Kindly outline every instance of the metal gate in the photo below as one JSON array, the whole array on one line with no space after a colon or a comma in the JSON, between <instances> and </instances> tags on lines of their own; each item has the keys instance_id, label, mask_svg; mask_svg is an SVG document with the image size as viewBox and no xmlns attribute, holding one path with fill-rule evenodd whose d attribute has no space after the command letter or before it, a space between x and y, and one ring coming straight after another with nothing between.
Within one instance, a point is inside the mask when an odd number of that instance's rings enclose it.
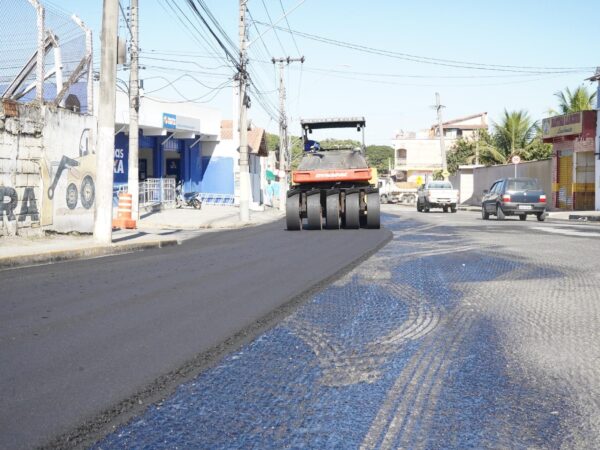
<instances>
[{"instance_id":1,"label":"metal gate","mask_svg":"<svg viewBox=\"0 0 600 450\"><path fill-rule=\"evenodd\" d=\"M558 204L558 208L561 209L572 210L573 198L572 192L573 184L573 156L572 151L562 151L558 159Z\"/></svg>"},{"instance_id":2,"label":"metal gate","mask_svg":"<svg viewBox=\"0 0 600 450\"><path fill-rule=\"evenodd\" d=\"M573 189L574 193L574 210L595 210L595 185L594 181L595 167L594 152L578 152L576 155L576 161L575 174L576 178Z\"/></svg>"}]
</instances>

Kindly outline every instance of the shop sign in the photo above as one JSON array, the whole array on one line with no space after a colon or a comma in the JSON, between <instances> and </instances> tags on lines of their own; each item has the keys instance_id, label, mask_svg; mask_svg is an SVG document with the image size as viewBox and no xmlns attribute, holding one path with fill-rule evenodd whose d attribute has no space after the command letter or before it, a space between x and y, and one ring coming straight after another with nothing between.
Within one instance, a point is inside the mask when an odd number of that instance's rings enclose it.
<instances>
[{"instance_id":1,"label":"shop sign","mask_svg":"<svg viewBox=\"0 0 600 450\"><path fill-rule=\"evenodd\" d=\"M174 114L167 113L163 113L163 128L171 130L180 130L200 132L200 121L199 119L183 116L178 116Z\"/></svg>"},{"instance_id":2,"label":"shop sign","mask_svg":"<svg viewBox=\"0 0 600 450\"><path fill-rule=\"evenodd\" d=\"M574 135L581 134L583 130L583 116L581 112L548 118L543 119L542 125L543 139L561 136Z\"/></svg>"},{"instance_id":3,"label":"shop sign","mask_svg":"<svg viewBox=\"0 0 600 450\"><path fill-rule=\"evenodd\" d=\"M182 116L177 116L176 127L178 130L195 131L200 132L200 121L199 119Z\"/></svg>"},{"instance_id":4,"label":"shop sign","mask_svg":"<svg viewBox=\"0 0 600 450\"><path fill-rule=\"evenodd\" d=\"M163 125L163 128L168 129L177 129L177 119L176 115L167 113L163 113L163 117L162 121Z\"/></svg>"}]
</instances>

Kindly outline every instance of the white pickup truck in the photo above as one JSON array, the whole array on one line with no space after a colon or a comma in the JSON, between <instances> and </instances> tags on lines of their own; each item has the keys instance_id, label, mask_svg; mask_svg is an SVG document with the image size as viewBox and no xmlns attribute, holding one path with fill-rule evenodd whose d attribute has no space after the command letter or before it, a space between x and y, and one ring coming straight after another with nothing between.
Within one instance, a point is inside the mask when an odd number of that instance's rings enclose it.
<instances>
[{"instance_id":1,"label":"white pickup truck","mask_svg":"<svg viewBox=\"0 0 600 450\"><path fill-rule=\"evenodd\" d=\"M459 197L458 191L454 189L449 181L445 181L431 181L421 186L418 190L417 207L417 211L422 212L422 211L427 212L432 208L442 208L444 212L448 212L449 208L452 213L457 212L457 205Z\"/></svg>"}]
</instances>

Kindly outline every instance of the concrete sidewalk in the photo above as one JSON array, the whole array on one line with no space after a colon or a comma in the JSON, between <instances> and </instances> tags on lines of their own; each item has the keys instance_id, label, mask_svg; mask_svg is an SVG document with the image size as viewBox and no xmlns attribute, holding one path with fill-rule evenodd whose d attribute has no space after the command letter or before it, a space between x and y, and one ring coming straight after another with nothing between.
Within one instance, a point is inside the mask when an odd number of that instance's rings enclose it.
<instances>
[{"instance_id":1,"label":"concrete sidewalk","mask_svg":"<svg viewBox=\"0 0 600 450\"><path fill-rule=\"evenodd\" d=\"M179 244L184 240L212 230L229 229L258 225L278 220L284 217L284 213L272 208L267 208L263 211L250 211L250 222L242 224L239 219L239 208L234 206L205 206L199 210L183 208L179 209L170 209L156 212L142 213L137 230L113 230L113 241L111 245L99 245L90 234L79 235L50 233L39 237L22 237L18 236L0 237L0 270L10 268L49 263L66 260L90 258L175 245Z\"/></svg>"}]
</instances>

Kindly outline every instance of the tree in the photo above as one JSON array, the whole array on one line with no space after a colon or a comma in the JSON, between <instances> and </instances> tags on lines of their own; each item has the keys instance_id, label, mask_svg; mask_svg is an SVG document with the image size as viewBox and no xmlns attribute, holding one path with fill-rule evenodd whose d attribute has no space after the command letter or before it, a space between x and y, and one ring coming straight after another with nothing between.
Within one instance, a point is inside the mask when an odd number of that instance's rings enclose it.
<instances>
[{"instance_id":1,"label":"tree","mask_svg":"<svg viewBox=\"0 0 600 450\"><path fill-rule=\"evenodd\" d=\"M269 152L272 151L277 151L279 148L279 137L278 135L265 132L267 149Z\"/></svg>"},{"instance_id":2,"label":"tree","mask_svg":"<svg viewBox=\"0 0 600 450\"><path fill-rule=\"evenodd\" d=\"M482 148L482 153L485 159L498 164L504 164L509 162L513 155L518 155L527 160L527 150L536 135L537 123L531 120L528 114L525 110L513 111L509 112L505 109L504 114L500 122L493 124L493 145L487 145Z\"/></svg>"},{"instance_id":3,"label":"tree","mask_svg":"<svg viewBox=\"0 0 600 450\"><path fill-rule=\"evenodd\" d=\"M538 160L550 158L552 155L552 145L543 142L542 135L542 131L540 127L536 124L536 132L535 136L531 142L526 149L525 160Z\"/></svg>"},{"instance_id":4,"label":"tree","mask_svg":"<svg viewBox=\"0 0 600 450\"><path fill-rule=\"evenodd\" d=\"M389 161L391 160L394 165L394 150L392 147L385 145L371 145L366 147L366 154L370 167L375 167L379 173L387 173L389 170Z\"/></svg>"},{"instance_id":5,"label":"tree","mask_svg":"<svg viewBox=\"0 0 600 450\"><path fill-rule=\"evenodd\" d=\"M559 100L559 114L566 114L593 109L593 102L596 96L596 92L589 93L586 87L580 84L573 92L567 87L562 91L557 92L554 94Z\"/></svg>"},{"instance_id":6,"label":"tree","mask_svg":"<svg viewBox=\"0 0 600 450\"><path fill-rule=\"evenodd\" d=\"M477 152L479 152L479 163L487 165L494 164L493 160L488 155L487 149L494 146L494 140L487 130L483 129L476 131L473 136L468 138L462 137L457 140L447 153L447 167L449 172L453 174L457 172L460 165L473 164L477 162Z\"/></svg>"},{"instance_id":7,"label":"tree","mask_svg":"<svg viewBox=\"0 0 600 450\"><path fill-rule=\"evenodd\" d=\"M449 150L446 155L447 161L447 169L451 174L455 174L457 172L460 165L471 164L475 161L476 155L476 144L475 140L471 140L466 138L460 137Z\"/></svg>"}]
</instances>

